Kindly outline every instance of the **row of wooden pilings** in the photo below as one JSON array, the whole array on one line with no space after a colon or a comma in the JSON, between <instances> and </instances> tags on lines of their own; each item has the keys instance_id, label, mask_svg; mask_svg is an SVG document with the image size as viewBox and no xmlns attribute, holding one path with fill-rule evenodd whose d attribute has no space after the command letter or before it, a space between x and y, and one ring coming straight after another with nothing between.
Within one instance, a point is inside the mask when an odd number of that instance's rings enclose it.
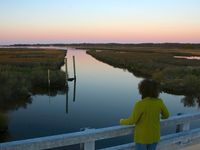
<instances>
[{"instance_id":1,"label":"row of wooden pilings","mask_svg":"<svg viewBox=\"0 0 200 150\"><path fill-rule=\"evenodd\" d=\"M73 102L75 102L76 96L76 78L77 80L76 71L76 65L75 56L71 57L73 58L73 77L69 77L68 70L68 64L67 57L64 58L65 70L65 76L66 92L66 111L67 115L69 111L68 101L68 97L69 89L68 82L74 81L72 82L74 82L73 85L74 83L73 94ZM48 74L47 72L48 76L48 81L49 93L49 97L50 95L50 89L51 85L50 74L50 69L48 69Z\"/></svg>"}]
</instances>

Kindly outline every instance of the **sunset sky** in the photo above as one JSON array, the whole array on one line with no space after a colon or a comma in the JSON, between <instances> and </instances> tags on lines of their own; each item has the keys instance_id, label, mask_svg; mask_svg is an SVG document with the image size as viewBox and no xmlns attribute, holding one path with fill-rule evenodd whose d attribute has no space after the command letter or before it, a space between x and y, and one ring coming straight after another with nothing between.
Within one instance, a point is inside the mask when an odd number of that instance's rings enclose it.
<instances>
[{"instance_id":1,"label":"sunset sky","mask_svg":"<svg viewBox=\"0 0 200 150\"><path fill-rule=\"evenodd\" d=\"M101 43L116 42L124 43L163 42L177 42L200 43L200 0L0 0L0 45L5 44L30 43L77 43L82 42Z\"/></svg>"}]
</instances>

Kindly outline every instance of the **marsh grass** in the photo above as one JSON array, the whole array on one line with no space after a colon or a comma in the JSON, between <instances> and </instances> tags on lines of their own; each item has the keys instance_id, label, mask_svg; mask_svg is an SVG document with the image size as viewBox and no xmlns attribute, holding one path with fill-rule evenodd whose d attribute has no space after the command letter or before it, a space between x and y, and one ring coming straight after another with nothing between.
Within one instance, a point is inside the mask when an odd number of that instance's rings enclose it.
<instances>
[{"instance_id":1,"label":"marsh grass","mask_svg":"<svg viewBox=\"0 0 200 150\"><path fill-rule=\"evenodd\" d=\"M56 95L59 90L62 94L66 91L65 78L65 73L59 69L64 62L64 58L66 54L66 51L56 50L32 49L17 49L19 48L6 49L0 48L0 111L6 112L10 110L14 110L21 107L25 107L32 102L30 95L40 94L44 94L48 95L50 90L52 95ZM48 69L50 69L50 76L51 84L49 87L48 80Z\"/></svg>"},{"instance_id":2,"label":"marsh grass","mask_svg":"<svg viewBox=\"0 0 200 150\"><path fill-rule=\"evenodd\" d=\"M9 65L23 67L31 67L42 66L57 69L62 65L64 64L64 58L66 54L66 51L64 50L45 49L37 49L19 48L0 48L0 64L5 65Z\"/></svg>"},{"instance_id":3,"label":"marsh grass","mask_svg":"<svg viewBox=\"0 0 200 150\"><path fill-rule=\"evenodd\" d=\"M162 90L166 92L174 94L189 95L199 95L200 91L200 60L177 59L173 57L176 55L185 56L200 56L200 49L194 48L196 49L190 49L186 48L182 49L174 48L168 48L170 49L159 47L138 47L126 47L126 48L110 50L101 50L97 48L97 51L93 49L86 52L101 61L109 64L115 67L126 69L133 73L136 76L148 78L152 78L160 82L162 86Z\"/></svg>"}]
</instances>

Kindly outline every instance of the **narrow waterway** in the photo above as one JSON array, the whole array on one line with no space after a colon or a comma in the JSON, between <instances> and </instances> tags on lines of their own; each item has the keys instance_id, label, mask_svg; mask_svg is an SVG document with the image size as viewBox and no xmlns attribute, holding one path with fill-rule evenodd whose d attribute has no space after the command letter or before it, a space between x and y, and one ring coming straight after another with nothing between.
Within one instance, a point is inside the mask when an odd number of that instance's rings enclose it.
<instances>
[{"instance_id":1,"label":"narrow waterway","mask_svg":"<svg viewBox=\"0 0 200 150\"><path fill-rule=\"evenodd\" d=\"M135 77L133 74L125 70L113 67L97 60L89 55L87 55L85 50L76 50L72 48L68 48L67 56L69 77L73 77L73 64L72 56L75 56L76 60L76 66L77 78L76 82L68 82L69 90L64 94L58 94L53 96L45 95L36 95L32 96L32 103L23 106L16 110L9 112L8 117L9 141L44 136L80 131L81 128L89 127L92 128L100 128L118 125L120 118L128 116L131 112L134 104L140 97L137 87L142 78ZM183 96L179 96L163 93L159 96L163 99L169 110L171 115L176 115L179 113L189 113L199 111L197 104L189 105L187 101L184 101ZM162 134L164 134L175 131L175 127L162 130ZM60 69L65 71L65 65ZM197 124L193 124L193 126L197 126Z\"/></svg>"}]
</instances>

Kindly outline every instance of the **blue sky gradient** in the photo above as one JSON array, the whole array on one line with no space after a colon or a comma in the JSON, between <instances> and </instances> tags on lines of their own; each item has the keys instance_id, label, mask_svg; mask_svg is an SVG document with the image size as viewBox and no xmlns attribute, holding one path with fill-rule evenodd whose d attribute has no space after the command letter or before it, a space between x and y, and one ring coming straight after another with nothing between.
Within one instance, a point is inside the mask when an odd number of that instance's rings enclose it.
<instances>
[{"instance_id":1,"label":"blue sky gradient","mask_svg":"<svg viewBox=\"0 0 200 150\"><path fill-rule=\"evenodd\" d=\"M0 21L1 19L0 28L0 44L21 43L49 43L53 42L56 43L63 42L67 43L76 42L119 42L126 43L134 42L132 43L149 42L191 42L196 43L200 42L200 0L0 0Z\"/></svg>"}]
</instances>

